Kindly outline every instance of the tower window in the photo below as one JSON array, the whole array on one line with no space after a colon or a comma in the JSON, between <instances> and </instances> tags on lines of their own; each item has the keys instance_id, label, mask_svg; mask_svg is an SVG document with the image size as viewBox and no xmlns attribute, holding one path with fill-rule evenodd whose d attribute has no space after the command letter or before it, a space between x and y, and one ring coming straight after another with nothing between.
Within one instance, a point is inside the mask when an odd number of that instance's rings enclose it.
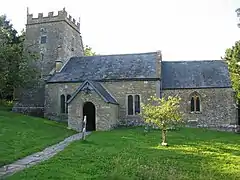
<instances>
[{"instance_id":1,"label":"tower window","mask_svg":"<svg viewBox=\"0 0 240 180\"><path fill-rule=\"evenodd\" d=\"M41 42L41 44L45 44L47 40L47 36L41 36L40 44Z\"/></svg>"},{"instance_id":2,"label":"tower window","mask_svg":"<svg viewBox=\"0 0 240 180\"><path fill-rule=\"evenodd\" d=\"M71 51L74 51L75 41L74 37L72 37L71 44Z\"/></svg>"}]
</instances>

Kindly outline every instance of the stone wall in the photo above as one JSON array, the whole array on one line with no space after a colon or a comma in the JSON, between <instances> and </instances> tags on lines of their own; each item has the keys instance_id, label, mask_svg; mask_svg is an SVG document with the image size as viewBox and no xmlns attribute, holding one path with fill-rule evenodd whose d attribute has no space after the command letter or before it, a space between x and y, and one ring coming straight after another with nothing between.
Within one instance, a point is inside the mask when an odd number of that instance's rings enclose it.
<instances>
[{"instance_id":1,"label":"stone wall","mask_svg":"<svg viewBox=\"0 0 240 180\"><path fill-rule=\"evenodd\" d=\"M72 95L81 84L82 83L54 83L52 84L46 84L45 89L45 109L44 116L49 119L60 121L67 121L67 115L65 114L61 114L60 107L60 97L63 93L64 94L66 98L67 94Z\"/></svg>"},{"instance_id":2,"label":"stone wall","mask_svg":"<svg viewBox=\"0 0 240 180\"><path fill-rule=\"evenodd\" d=\"M79 131L81 131L82 127L83 115L83 106L85 102L91 102L95 105L96 125L96 130L98 131L102 131L109 130L115 127L118 123L117 118L118 120L118 105L115 105L107 103L95 92L91 92L90 94L86 94L82 92L80 92L70 103L68 107L69 108L68 123L69 128Z\"/></svg>"},{"instance_id":3,"label":"stone wall","mask_svg":"<svg viewBox=\"0 0 240 180\"><path fill-rule=\"evenodd\" d=\"M67 12L64 10L58 12L57 16L54 16L52 12L49 13L47 17L43 17L43 13L39 13L38 18L33 18L33 14L29 14L27 18L26 31L26 39L24 43L27 51L35 52L39 54L39 58L33 65L37 67L40 72L39 82L32 86L18 91L22 91L17 96L17 101L12 111L21 112L29 112L34 111L36 115L41 116L43 115L44 105L44 91L45 81L50 75L50 73L53 73L55 68L55 60L62 61L63 65L73 56L83 56L83 49L82 38L80 34L79 23L78 23L70 17L67 17ZM46 43L41 44L41 36L46 36Z\"/></svg>"},{"instance_id":4,"label":"stone wall","mask_svg":"<svg viewBox=\"0 0 240 180\"><path fill-rule=\"evenodd\" d=\"M125 124L130 125L139 124L143 123L138 115L134 115L130 116L127 115L127 94L140 94L141 102L145 103L150 96L159 93L159 81L118 81L116 82L102 82L102 84L109 92L114 97L115 97L119 104L118 113L118 118L115 120L119 120L119 124ZM46 85L45 104L45 117L56 120L67 120L66 116L60 114L60 98L61 94L65 94L65 96L68 94L72 95L81 84L81 83L50 83Z\"/></svg>"},{"instance_id":5,"label":"stone wall","mask_svg":"<svg viewBox=\"0 0 240 180\"><path fill-rule=\"evenodd\" d=\"M111 94L115 97L119 104L119 120L121 124L126 125L141 125L143 122L139 116L137 115L127 115L127 95L131 94L136 95L134 94L139 94L142 103L146 103L148 98L152 95L156 94L159 95L159 86L160 82L158 81L121 81L117 82L104 82L102 83Z\"/></svg>"},{"instance_id":6,"label":"stone wall","mask_svg":"<svg viewBox=\"0 0 240 180\"><path fill-rule=\"evenodd\" d=\"M231 125L237 125L237 110L235 105L234 94L232 88L217 88L213 89L191 89L169 90L163 90L163 97L178 95L182 98L180 105L181 112L184 112L184 118L189 126L207 127L216 128L221 127L225 127ZM200 102L201 111L198 113L192 113L190 107L190 95L194 92L199 93L200 97Z\"/></svg>"},{"instance_id":7,"label":"stone wall","mask_svg":"<svg viewBox=\"0 0 240 180\"><path fill-rule=\"evenodd\" d=\"M184 118L189 126L200 127L222 128L229 129L230 125L237 125L237 110L235 106L234 94L232 88L221 88L209 89L190 89L168 90L163 90L162 95L166 97L170 95L178 95L182 98L181 103L181 111L184 112ZM91 101L100 107L107 107L103 109L98 109L98 111L103 113L98 114L98 119L104 114L103 119L109 116L109 118L115 116L112 120L116 120L118 125L120 124L129 125L141 125L143 122L138 115L128 116L127 113L127 94L139 94L141 98L141 102L145 103L150 96L159 93L159 81L118 81L116 82L102 82L102 85L115 97L119 104L118 109L114 108L116 105L106 104L104 105L105 102L98 96L93 95ZM72 95L81 84L81 83L51 83L46 86L45 116L45 117L56 120L63 120L67 121L67 115L60 113L60 95L63 94L67 95L68 94ZM190 94L196 91L200 95L201 105L201 113L194 113L190 112ZM100 121L98 125L103 130L107 125L103 123L108 122L103 120L102 125ZM81 105L77 106L78 111L82 111ZM81 102L79 94L78 97L79 104ZM102 103L98 105L98 101ZM71 104L71 108L73 108L73 104ZM77 113L73 113L74 117ZM71 113L69 109L69 116ZM93 99L96 98L97 102Z\"/></svg>"}]
</instances>

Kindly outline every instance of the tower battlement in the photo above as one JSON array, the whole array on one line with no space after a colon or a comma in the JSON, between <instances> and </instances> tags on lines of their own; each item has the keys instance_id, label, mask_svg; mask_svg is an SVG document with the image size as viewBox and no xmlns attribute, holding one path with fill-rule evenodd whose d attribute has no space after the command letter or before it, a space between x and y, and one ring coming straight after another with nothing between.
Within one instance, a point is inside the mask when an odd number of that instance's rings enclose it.
<instances>
[{"instance_id":1,"label":"tower battlement","mask_svg":"<svg viewBox=\"0 0 240 180\"><path fill-rule=\"evenodd\" d=\"M48 16L43 16L43 13L38 13L38 17L34 18L33 15L28 13L27 16L27 25L35 24L46 23L53 22L64 21L68 23L68 24L79 32L80 32L80 22L76 22L76 19L72 18L72 16L67 13L64 7L63 10L58 11L57 15L54 15L54 12L48 12Z\"/></svg>"},{"instance_id":2,"label":"tower battlement","mask_svg":"<svg viewBox=\"0 0 240 180\"><path fill-rule=\"evenodd\" d=\"M240 8L238 8L238 10L237 8L235 12L237 13L237 17L239 22L237 24L240 29Z\"/></svg>"},{"instance_id":3,"label":"tower battlement","mask_svg":"<svg viewBox=\"0 0 240 180\"><path fill-rule=\"evenodd\" d=\"M237 13L237 17L240 17L240 8L239 8L234 11Z\"/></svg>"}]
</instances>

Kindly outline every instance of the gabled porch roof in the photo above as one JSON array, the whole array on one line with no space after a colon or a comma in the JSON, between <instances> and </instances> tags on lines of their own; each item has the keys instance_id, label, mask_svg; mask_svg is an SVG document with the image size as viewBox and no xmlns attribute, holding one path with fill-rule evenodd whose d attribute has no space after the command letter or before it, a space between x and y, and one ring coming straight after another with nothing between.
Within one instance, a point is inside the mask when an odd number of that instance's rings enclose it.
<instances>
[{"instance_id":1,"label":"gabled porch roof","mask_svg":"<svg viewBox=\"0 0 240 180\"><path fill-rule=\"evenodd\" d=\"M93 90L100 96L101 96L106 103L109 103L118 105L118 102L117 101L99 82L87 80L83 82L82 85L80 85L78 89L74 92L72 96L67 102L68 103L70 103L76 96L80 91L86 91L91 90L89 91Z\"/></svg>"}]
</instances>

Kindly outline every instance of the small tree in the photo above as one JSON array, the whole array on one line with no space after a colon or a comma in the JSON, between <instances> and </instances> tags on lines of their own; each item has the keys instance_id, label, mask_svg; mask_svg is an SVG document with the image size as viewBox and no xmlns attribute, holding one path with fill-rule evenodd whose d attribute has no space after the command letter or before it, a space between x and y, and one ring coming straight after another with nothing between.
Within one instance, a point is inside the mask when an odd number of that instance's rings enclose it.
<instances>
[{"instance_id":1,"label":"small tree","mask_svg":"<svg viewBox=\"0 0 240 180\"><path fill-rule=\"evenodd\" d=\"M95 53L90 46L86 45L85 47L84 45L84 56L92 56L96 55L96 51Z\"/></svg>"},{"instance_id":2,"label":"small tree","mask_svg":"<svg viewBox=\"0 0 240 180\"><path fill-rule=\"evenodd\" d=\"M182 98L169 96L168 98L159 98L155 96L151 96L148 103L146 104L142 104L142 110L140 114L146 123L151 124L153 124L162 129L162 145L166 146L167 145L166 138L166 132L168 127L172 125L176 125L176 124L181 122L182 120L182 114L179 110L179 103L181 99Z\"/></svg>"}]
</instances>

